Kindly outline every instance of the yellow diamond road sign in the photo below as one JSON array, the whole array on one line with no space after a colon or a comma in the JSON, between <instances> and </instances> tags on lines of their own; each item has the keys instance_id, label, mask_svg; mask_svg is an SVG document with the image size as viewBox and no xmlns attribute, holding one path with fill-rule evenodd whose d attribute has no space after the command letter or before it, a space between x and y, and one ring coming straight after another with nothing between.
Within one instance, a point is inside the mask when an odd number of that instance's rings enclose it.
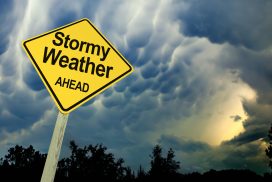
<instances>
[{"instance_id":1,"label":"yellow diamond road sign","mask_svg":"<svg viewBox=\"0 0 272 182\"><path fill-rule=\"evenodd\" d=\"M88 19L82 19L80 20L37 36L23 42L23 46L26 52L35 68L55 102L59 109L63 113L68 113L75 109L115 83L123 78L133 71L133 67L128 62L97 29Z\"/></svg>"}]
</instances>

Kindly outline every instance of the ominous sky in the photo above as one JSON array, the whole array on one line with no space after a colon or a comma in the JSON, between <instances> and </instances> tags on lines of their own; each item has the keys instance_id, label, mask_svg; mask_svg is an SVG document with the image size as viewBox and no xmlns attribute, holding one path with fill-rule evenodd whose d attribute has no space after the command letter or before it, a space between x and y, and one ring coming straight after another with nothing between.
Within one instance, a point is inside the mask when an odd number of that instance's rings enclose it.
<instances>
[{"instance_id":1,"label":"ominous sky","mask_svg":"<svg viewBox=\"0 0 272 182\"><path fill-rule=\"evenodd\" d=\"M53 101L20 45L26 39L82 18L90 19L136 69L132 74L70 114L62 149L61 156L69 155L69 141L74 140L80 145L103 143L115 156L124 158L127 165L136 170L141 164L145 169L149 168L149 155L154 145L159 143L165 150L171 147L175 150L177 160L181 161L181 172L197 171L202 172L211 169L250 169L260 173L268 171L268 162L265 155L266 139L272 116L272 18L271 14L272 0L230 0L226 1L210 0L136 0L130 1L120 0L46 1L24 0L20 1L2 0L0 6L0 156L6 154L8 149L16 144L27 146L31 144L40 151L47 152L58 111Z\"/></svg>"}]
</instances>

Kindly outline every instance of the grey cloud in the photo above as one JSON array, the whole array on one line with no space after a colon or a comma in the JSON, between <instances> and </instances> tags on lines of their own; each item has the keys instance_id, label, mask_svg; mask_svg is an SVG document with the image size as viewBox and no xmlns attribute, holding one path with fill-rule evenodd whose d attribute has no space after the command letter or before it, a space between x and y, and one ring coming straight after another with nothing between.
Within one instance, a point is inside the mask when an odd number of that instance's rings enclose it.
<instances>
[{"instance_id":1,"label":"grey cloud","mask_svg":"<svg viewBox=\"0 0 272 182\"><path fill-rule=\"evenodd\" d=\"M256 1L254 0L232 0L221 2L214 0L195 0L191 1L186 1L189 5L188 11L180 13L179 17L182 21L183 26L183 31L186 35L191 36L207 37L213 42L219 43L228 42L235 45L241 45L251 49L255 49L259 50L271 47L271 36L267 36L272 30L272 26L270 12L272 5L271 1L267 0Z\"/></svg>"},{"instance_id":2,"label":"grey cloud","mask_svg":"<svg viewBox=\"0 0 272 182\"><path fill-rule=\"evenodd\" d=\"M2 60L1 67L2 75L6 77L13 77L17 75L17 69L16 65L17 65L15 61L11 59L15 58L13 57L15 56L9 57L9 55L2 55L0 58Z\"/></svg>"},{"instance_id":3,"label":"grey cloud","mask_svg":"<svg viewBox=\"0 0 272 182\"><path fill-rule=\"evenodd\" d=\"M266 129L262 127L262 128L257 127L255 128L250 128L252 129L246 128L246 131L240 134L229 141L223 142L225 144L229 144L229 143L237 145L240 145L245 144L250 142L255 141L262 138L266 136L267 134L265 130Z\"/></svg>"},{"instance_id":4,"label":"grey cloud","mask_svg":"<svg viewBox=\"0 0 272 182\"><path fill-rule=\"evenodd\" d=\"M7 49L9 44L9 34L12 32L10 31L13 27L15 22L13 18L8 15L10 15L9 12L12 11L14 5L14 1L12 0L2 0L0 4L0 10L1 14L0 21L1 26L0 33L1 40L0 41L0 55L4 53Z\"/></svg>"},{"instance_id":5,"label":"grey cloud","mask_svg":"<svg viewBox=\"0 0 272 182\"><path fill-rule=\"evenodd\" d=\"M211 169L223 170L224 169L249 169L261 174L264 172L268 172L267 161L262 147L260 147L260 141L250 142L246 144L243 144L238 147L237 145L228 143L222 144L219 146L211 146L204 142L196 141L184 138L177 137L169 135L162 135L158 141L166 151L169 148L173 148L175 152L176 156L176 160L180 161L182 166L181 171L186 173L187 172L197 171L200 172L205 172Z\"/></svg>"},{"instance_id":6,"label":"grey cloud","mask_svg":"<svg viewBox=\"0 0 272 182\"><path fill-rule=\"evenodd\" d=\"M77 11L76 7L80 8L84 8L80 4L79 2L69 3L67 5L67 1L63 1L61 2L49 2L51 3L50 6L55 8L53 8L49 9L49 15L48 13L49 19L53 20L50 24L52 25L50 25L52 29L58 27L59 27L77 20L77 19L81 18L80 14ZM90 14L91 12L91 11L95 6L96 2L95 4L93 0L92 2L92 6L88 6L89 8Z\"/></svg>"},{"instance_id":7,"label":"grey cloud","mask_svg":"<svg viewBox=\"0 0 272 182\"><path fill-rule=\"evenodd\" d=\"M4 95L12 93L13 90L14 92L14 85L10 84L14 81L14 78L10 77L6 77L4 80L0 80L0 87L1 93L5 94Z\"/></svg>"},{"instance_id":8,"label":"grey cloud","mask_svg":"<svg viewBox=\"0 0 272 182\"><path fill-rule=\"evenodd\" d=\"M235 69L239 70L239 76L242 80L248 84L256 91L257 95L256 101L251 101L243 100L243 106L245 111L249 117L246 121L243 122L244 127L245 131L228 142L240 144L250 142L261 138L265 138L270 124L272 115L270 111L272 109L271 105L272 101L271 92L272 91L271 76L272 64L270 60L272 58L270 54L266 52L257 52L244 49L235 49L230 47L228 48L233 54L223 54L224 61L221 62L222 66L229 69Z\"/></svg>"},{"instance_id":9,"label":"grey cloud","mask_svg":"<svg viewBox=\"0 0 272 182\"><path fill-rule=\"evenodd\" d=\"M10 142L7 147L6 145L4 146L6 149L3 153L7 153L7 148L8 147L12 147L17 144L25 146L33 145L34 147L44 153L48 153L48 147L50 143L52 133L56 119L57 114L56 110L54 111L50 110L46 110L48 111L42 114L41 114L39 119L26 126L21 127L16 131L6 133L1 140L1 142L6 139Z\"/></svg>"},{"instance_id":10,"label":"grey cloud","mask_svg":"<svg viewBox=\"0 0 272 182\"><path fill-rule=\"evenodd\" d=\"M174 136L164 135L163 134L159 140L159 143L168 148L172 148L180 152L191 153L196 152L200 152L207 151L211 150L211 147L206 143L198 141L194 141L189 139L178 138Z\"/></svg>"},{"instance_id":11,"label":"grey cloud","mask_svg":"<svg viewBox=\"0 0 272 182\"><path fill-rule=\"evenodd\" d=\"M220 161L226 160L232 156L231 150L238 148L237 151L242 153L245 149L245 155L252 157L251 147L244 149L237 147L236 142L222 143L222 149L215 150L206 143L173 136L168 133L186 119L198 114L203 109L218 104L216 101L212 102L219 90L223 92L231 92L218 84L216 77L222 79L223 85L228 85L231 80L225 74L227 69L237 69L242 79L254 88L254 76L258 76L258 72L251 72L255 67L250 54L231 50L227 47L217 47L205 39L189 38L182 35L178 28L178 22L176 14L181 14L184 9L177 4L162 0L161 5L152 6L158 1L137 2L138 7L125 1L102 1L86 2L82 4L64 3L59 4L54 3L48 4L49 8L54 6L55 12L49 11L47 16L50 21L49 27L62 25L79 17L86 17L92 19L106 37L117 46L124 55L133 65L136 71L113 87L72 113L68 125L64 145L67 151L69 140L74 139L83 145L88 144L103 143L122 157L128 160L128 164L137 167L141 164L146 164L154 142L159 141L165 146L174 146L177 151L177 158L188 167L196 166L202 169L231 167L231 163L225 165ZM8 97L1 97L0 103L6 111L1 111L0 121L5 120L4 126L7 130L16 132L21 128L28 128L41 119L54 120L55 111L49 118L44 116L46 112L52 110L54 104L45 89L41 89L40 83L34 73L34 69L23 69L24 83L28 86ZM29 136L16 141L23 143L34 143L46 152L52 128L52 122L47 125L42 125ZM246 134L256 133L256 127L261 123L255 124L249 120L249 122L245 122ZM189 124L194 132L199 124L206 125L202 118L198 118ZM255 114L257 107L249 107L249 103L244 102L244 106L250 116L262 114ZM242 140L240 146L244 146L259 137L254 136L251 140ZM249 41L233 40L235 45L239 41L247 46L256 37ZM11 90L5 81L0 82L6 89L5 94ZM269 74L268 69L263 62L259 69L267 68L266 74L260 76L260 78ZM234 161L236 166L242 165L238 161L244 156L240 155ZM249 60L250 66L243 68L244 60ZM261 163L254 159L250 165L254 166ZM258 79L260 86L256 86L263 89L263 83ZM264 132L265 121L259 130ZM136 16L138 8L142 9L139 16ZM193 4L188 10L191 11L195 8ZM261 43L259 47L267 45L267 43ZM256 88L261 94L269 92L262 92ZM200 2L200 7L205 6ZM246 77L253 74L252 78ZM58 12L64 13L59 16ZM175 134L180 135L176 130ZM263 58L261 54L258 58ZM207 101L212 101L209 105ZM248 139L249 135L244 137Z\"/></svg>"},{"instance_id":12,"label":"grey cloud","mask_svg":"<svg viewBox=\"0 0 272 182\"><path fill-rule=\"evenodd\" d=\"M13 92L14 96L12 95L7 95L3 98L2 99L3 104L5 107L2 113L1 114L1 128L5 128L9 131L13 131L22 128L28 127L33 124L33 122L37 121L44 112L45 111L50 108L51 104L50 103L49 105L47 100L37 99L33 96L31 92L27 92L23 90L21 90L17 88L17 90ZM37 97L38 99L38 94Z\"/></svg>"},{"instance_id":13,"label":"grey cloud","mask_svg":"<svg viewBox=\"0 0 272 182\"><path fill-rule=\"evenodd\" d=\"M241 116L237 115L234 115L230 116L231 120L232 118L234 122L237 122L241 120L243 118Z\"/></svg>"},{"instance_id":14,"label":"grey cloud","mask_svg":"<svg viewBox=\"0 0 272 182\"><path fill-rule=\"evenodd\" d=\"M154 11L156 5L149 3L151 4L146 3L148 7L144 7L139 11L147 11L147 14L142 12L138 12L138 16L137 14L134 19L130 22L130 27L129 25L130 30L127 34L128 38L127 39L128 44L131 49L139 48L145 46L150 40L151 39L153 30L152 29L152 18L146 18L146 16L153 17L154 15ZM144 21L142 20L145 19Z\"/></svg>"},{"instance_id":15,"label":"grey cloud","mask_svg":"<svg viewBox=\"0 0 272 182\"><path fill-rule=\"evenodd\" d=\"M222 145L220 149L215 152L217 152L221 155L223 156L222 161L218 161L216 162L212 160L211 164L215 163L214 165L226 169L232 168L237 169L249 169L261 174L265 171L267 172L268 171L267 164L267 160L265 155L264 154L264 150L261 146L259 141L255 142L252 142L242 145L238 148L237 145Z\"/></svg>"},{"instance_id":16,"label":"grey cloud","mask_svg":"<svg viewBox=\"0 0 272 182\"><path fill-rule=\"evenodd\" d=\"M128 88L129 88L130 85L134 84L134 83L138 78L139 76L137 74L133 73L131 74L127 77L122 80L122 82L119 82L114 85L114 90L117 92L122 92L126 90Z\"/></svg>"},{"instance_id":17,"label":"grey cloud","mask_svg":"<svg viewBox=\"0 0 272 182\"><path fill-rule=\"evenodd\" d=\"M157 65L155 65L151 62L146 66L145 67L142 71L141 73L144 78L145 79L146 79L150 78L155 77L159 74L159 70L157 69L159 69Z\"/></svg>"},{"instance_id":18,"label":"grey cloud","mask_svg":"<svg viewBox=\"0 0 272 182\"><path fill-rule=\"evenodd\" d=\"M20 21L23 16L23 11L18 10L16 11L16 2L12 1L1 1L0 5L1 12L1 16L0 20L2 27L0 31L1 41L0 39L0 44L7 39L9 42L5 42L6 46L5 50L0 50L1 53L0 58L0 102L1 104L0 121L1 132L5 133L17 131L21 128L27 127L31 125L44 111L43 104L33 103L34 98L30 95L33 94L27 90L22 89L23 85L20 81L20 65L22 57L16 57L21 54L19 47L21 42L17 44L17 33L18 33L15 29L21 21ZM23 9L26 7L26 3L19 7ZM2 138L0 142L6 139ZM15 10L16 12L17 16L15 14ZM31 113L36 111L36 113Z\"/></svg>"},{"instance_id":19,"label":"grey cloud","mask_svg":"<svg viewBox=\"0 0 272 182\"><path fill-rule=\"evenodd\" d=\"M126 102L126 98L125 100L124 95L119 94L115 94L110 97L107 97L109 98L103 100L103 105L106 107L116 107L120 106L119 107L123 106Z\"/></svg>"},{"instance_id":20,"label":"grey cloud","mask_svg":"<svg viewBox=\"0 0 272 182\"><path fill-rule=\"evenodd\" d=\"M27 86L31 89L37 91L45 89L45 87L42 81L41 82L41 78L38 75L38 74L35 70L33 66L28 66L30 67L27 67L23 74L23 79Z\"/></svg>"}]
</instances>

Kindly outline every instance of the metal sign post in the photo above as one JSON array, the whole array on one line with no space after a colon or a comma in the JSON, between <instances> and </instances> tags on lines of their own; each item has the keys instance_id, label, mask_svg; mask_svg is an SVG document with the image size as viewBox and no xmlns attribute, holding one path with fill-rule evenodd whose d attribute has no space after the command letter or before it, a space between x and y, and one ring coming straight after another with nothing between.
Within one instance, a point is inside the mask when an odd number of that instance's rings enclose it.
<instances>
[{"instance_id":1,"label":"metal sign post","mask_svg":"<svg viewBox=\"0 0 272 182\"><path fill-rule=\"evenodd\" d=\"M41 182L53 182L54 180L55 175L57 167L59 156L61 149L63 139L68 119L69 114L63 114L60 112L59 112L55 126L51 140L48 153L41 180Z\"/></svg>"}]
</instances>

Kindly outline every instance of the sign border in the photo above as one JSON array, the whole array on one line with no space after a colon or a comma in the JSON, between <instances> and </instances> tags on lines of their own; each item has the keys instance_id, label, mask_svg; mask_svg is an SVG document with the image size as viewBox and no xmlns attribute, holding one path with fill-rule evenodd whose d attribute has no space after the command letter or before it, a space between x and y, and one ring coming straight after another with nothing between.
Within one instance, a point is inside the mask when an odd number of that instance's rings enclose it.
<instances>
[{"instance_id":1,"label":"sign border","mask_svg":"<svg viewBox=\"0 0 272 182\"><path fill-rule=\"evenodd\" d=\"M57 103L57 105L62 112L65 113L69 113L73 110L80 106L82 104L88 101L88 99L96 94L101 91L102 91L115 82L127 74L132 72L133 68L123 56L119 53L117 49L115 49L107 39L100 32L91 22L88 18L84 18L68 24L52 30L43 34L37 36L29 39L25 41L23 41L23 46L37 71L45 85L51 92L49 92ZM56 95L54 91L51 87L49 83L39 67L28 48L26 44L29 42L34 40L52 33L63 29L81 22L84 22L82 21L87 21L91 26L108 44L114 52L118 54L118 55L129 68L129 70L119 76L105 85L94 92L85 97L71 106L67 108L64 108L63 106Z\"/></svg>"}]
</instances>

